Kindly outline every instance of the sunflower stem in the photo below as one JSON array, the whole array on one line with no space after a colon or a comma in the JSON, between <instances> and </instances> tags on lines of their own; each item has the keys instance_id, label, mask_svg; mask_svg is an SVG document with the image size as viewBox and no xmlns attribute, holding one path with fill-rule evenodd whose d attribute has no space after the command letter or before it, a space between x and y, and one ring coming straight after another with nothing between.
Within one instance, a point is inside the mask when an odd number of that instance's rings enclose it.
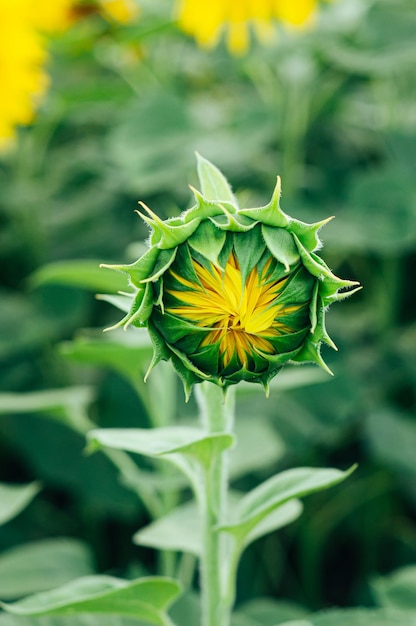
<instances>
[{"instance_id":1,"label":"sunflower stem","mask_svg":"<svg viewBox=\"0 0 416 626\"><path fill-rule=\"evenodd\" d=\"M228 485L228 450L214 455L207 465L204 475L205 481L205 488L200 502L203 522L203 548L201 562L202 626L230 626L231 608L225 597L225 583L224 579L226 551L223 542L223 538L216 528L224 520L226 513ZM208 433L228 433L232 432L234 418L234 389L229 389L225 395L223 390L214 384L205 382L197 386L197 398L203 425Z\"/></svg>"}]
</instances>

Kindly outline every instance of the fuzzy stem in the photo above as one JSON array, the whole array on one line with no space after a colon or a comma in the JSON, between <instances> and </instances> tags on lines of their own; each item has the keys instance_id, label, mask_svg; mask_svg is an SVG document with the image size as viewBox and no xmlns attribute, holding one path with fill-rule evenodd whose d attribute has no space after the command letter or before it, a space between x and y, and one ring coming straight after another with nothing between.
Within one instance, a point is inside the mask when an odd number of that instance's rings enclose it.
<instances>
[{"instance_id":1,"label":"fuzzy stem","mask_svg":"<svg viewBox=\"0 0 416 626\"><path fill-rule=\"evenodd\" d=\"M202 619L202 626L229 626L231 610L224 597L224 583L222 575L224 568L222 561L225 557L225 553L222 538L216 528L224 519L226 511L228 484L228 455L226 451L217 454L208 465L205 472L205 487L201 502L203 525L203 550L201 558ZM211 383L205 382L198 386L197 398L203 425L208 433L228 433L232 431L234 415L234 395L233 390L229 390L226 396L220 388Z\"/></svg>"}]
</instances>

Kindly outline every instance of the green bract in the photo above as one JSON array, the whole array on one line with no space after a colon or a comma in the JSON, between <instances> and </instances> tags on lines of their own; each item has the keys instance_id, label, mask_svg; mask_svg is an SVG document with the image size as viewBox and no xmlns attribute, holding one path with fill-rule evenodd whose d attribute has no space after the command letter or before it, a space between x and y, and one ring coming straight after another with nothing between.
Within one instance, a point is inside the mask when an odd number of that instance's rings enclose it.
<instances>
[{"instance_id":1,"label":"green bract","mask_svg":"<svg viewBox=\"0 0 416 626\"><path fill-rule=\"evenodd\" d=\"M328 220L309 225L290 217L280 209L280 178L277 182L270 204L259 208L240 209L226 180L216 167L198 156L198 167L202 192L194 190L196 205L176 218L163 221L142 203L148 215L140 214L151 228L148 251L133 264L106 266L127 273L134 291L130 311L116 326L135 326L148 328L154 347L154 355L149 371L161 360L171 360L182 379L187 395L195 383L207 380L224 387L242 380L261 383L267 389L270 381L286 362L314 361L329 371L320 354L321 341L335 348L325 329L325 310L328 305L357 291L339 292L358 284L335 276L315 252L320 246L318 231Z\"/></svg>"}]
</instances>

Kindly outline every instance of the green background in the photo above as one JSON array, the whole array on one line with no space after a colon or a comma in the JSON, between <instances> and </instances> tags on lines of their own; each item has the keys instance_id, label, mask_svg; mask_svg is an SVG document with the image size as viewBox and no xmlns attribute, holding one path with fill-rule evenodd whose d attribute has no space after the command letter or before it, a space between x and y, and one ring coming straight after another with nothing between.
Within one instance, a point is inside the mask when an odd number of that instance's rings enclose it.
<instances>
[{"instance_id":1,"label":"green background","mask_svg":"<svg viewBox=\"0 0 416 626\"><path fill-rule=\"evenodd\" d=\"M267 203L278 173L283 181L282 210L307 222L336 217L322 232L325 245L322 256L337 275L362 282L363 291L328 312L328 329L340 353L323 352L336 377L305 368L290 368L276 378L269 400L263 399L261 389L241 390L238 414L243 449L233 485L245 491L278 470L300 465L346 467L358 461L360 467L345 483L305 501L305 512L294 524L253 544L242 559L238 585L239 606L257 597L278 598L301 605L308 612L335 606L399 606L416 610L416 574L410 569L410 600L384 575L416 562L415 273L416 229L416 7L413 0L341 0L327 8L315 28L300 34L280 31L276 42L265 47L255 42L246 56L233 58L222 45L211 51L200 50L174 26L167 2L143 2L141 20L129 26L112 25L93 15L51 43L51 88L33 127L21 131L15 151L0 158L0 482L12 483L40 482L41 492L19 516L0 527L0 597L11 600L42 587L47 588L93 570L126 577L176 569L176 557L157 558L153 549L131 545L131 535L150 521L147 511L119 481L113 465L102 455L85 456L83 439L72 422L85 412L101 427L150 426L148 396L140 396L148 349L137 345L135 333L102 337L101 329L119 320L118 312L93 294L123 289L122 277L97 268L100 262L131 262L141 254L148 230L134 212L140 198L164 219L190 206L189 184L197 185L194 150L220 166L244 207ZM176 403L162 408L161 422L196 419L194 400L185 406L180 386L169 395ZM250 624L271 625L266 602L253 607ZM302 610L282 605L281 622L302 615ZM10 550L19 550L29 578L22 574ZM184 561L190 585L197 583L191 564ZM53 398L40 392L59 390ZM185 618L194 626L189 607ZM43 551L33 553L32 541Z\"/></svg>"}]
</instances>

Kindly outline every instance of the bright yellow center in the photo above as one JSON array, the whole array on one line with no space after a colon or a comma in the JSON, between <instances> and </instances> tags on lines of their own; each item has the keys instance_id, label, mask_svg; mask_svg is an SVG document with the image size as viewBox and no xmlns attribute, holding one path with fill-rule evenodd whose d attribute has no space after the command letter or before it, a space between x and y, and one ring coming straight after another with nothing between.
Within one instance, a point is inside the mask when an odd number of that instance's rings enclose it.
<instances>
[{"instance_id":1,"label":"bright yellow center","mask_svg":"<svg viewBox=\"0 0 416 626\"><path fill-rule=\"evenodd\" d=\"M182 303L166 309L170 313L184 318L209 331L203 341L201 347L220 342L220 352L223 368L229 364L234 354L237 356L241 366L248 367L248 356L259 352L271 354L276 350L268 339L289 333L294 330L276 319L299 309L303 305L289 305L279 304L278 297L287 281L287 277L274 281L267 281L271 260L265 265L263 272L259 275L257 268L252 269L244 285L237 258L232 253L224 270L213 265L209 270L193 259L193 266L200 283L193 283L171 270L173 277L187 289L167 291Z\"/></svg>"}]
</instances>

